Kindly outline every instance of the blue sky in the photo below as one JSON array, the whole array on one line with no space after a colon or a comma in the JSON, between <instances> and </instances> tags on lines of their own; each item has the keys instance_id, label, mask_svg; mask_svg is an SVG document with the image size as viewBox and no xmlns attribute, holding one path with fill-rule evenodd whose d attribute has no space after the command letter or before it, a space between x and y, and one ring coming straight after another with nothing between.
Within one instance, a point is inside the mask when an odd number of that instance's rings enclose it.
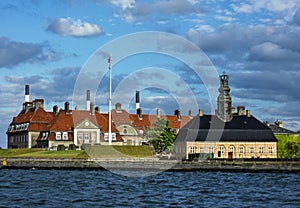
<instances>
[{"instance_id":1,"label":"blue sky","mask_svg":"<svg viewBox=\"0 0 300 208\"><path fill-rule=\"evenodd\" d=\"M52 110L52 106L58 104L62 109L64 101L72 101L75 84L84 68L103 45L129 34L147 31L154 31L170 33L183 38L198 46L204 52L219 74L225 71L230 75L230 86L234 106L242 105L251 110L252 114L262 121L274 122L277 118L283 122L284 127L294 130L300 130L300 93L299 89L300 73L300 1L292 0L258 0L232 1L178 0L155 0L151 1L123 0L51 0L47 1L29 0L1 0L0 5L0 68L1 72L0 83L0 93L1 97L0 110L1 121L0 126L0 146L6 147L6 130L13 117L20 112L24 98L24 84L30 84L30 99L41 98L45 99L47 110ZM178 100L183 102L188 99L183 89L190 89L198 106L192 106L194 114L199 106L207 113L212 111L208 94L202 81L189 66L175 59L161 54L147 53L128 57L113 65L113 90L118 89L118 83L129 83L132 97L115 96L112 104L125 101L129 111L134 112L133 98L135 90L141 90L141 105L145 113L153 112L156 107L171 115L179 105ZM95 102L104 113L107 109L108 78L104 76L96 90ZM158 86L157 82L169 83L178 94L170 94L164 85ZM144 88L136 79L148 77L147 86L144 81ZM143 69L156 68L149 74L143 74ZM183 85L173 85L172 81L183 81ZM176 41L168 41L169 46L176 46ZM145 42L137 42L136 46L144 46ZM183 109L181 114L187 114L187 110Z\"/></svg>"}]
</instances>

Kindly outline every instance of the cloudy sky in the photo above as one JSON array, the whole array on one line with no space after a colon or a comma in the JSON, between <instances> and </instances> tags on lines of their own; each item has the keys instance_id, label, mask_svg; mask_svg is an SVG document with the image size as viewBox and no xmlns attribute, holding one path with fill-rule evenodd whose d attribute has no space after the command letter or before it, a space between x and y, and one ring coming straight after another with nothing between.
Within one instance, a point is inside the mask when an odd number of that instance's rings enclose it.
<instances>
[{"instance_id":1,"label":"cloudy sky","mask_svg":"<svg viewBox=\"0 0 300 208\"><path fill-rule=\"evenodd\" d=\"M97 53L99 58L106 59L99 49L112 41L129 34L148 31L166 32L185 39L201 49L218 74L226 71L230 76L231 93L234 106L244 105L260 120L273 122L277 119L283 121L284 127L294 130L300 130L300 93L299 89L300 73L300 0L247 0L243 1L231 0L153 0L146 1L130 0L51 0L47 1L31 0L1 0L0 5L0 63L0 93L1 97L0 110L0 146L6 147L6 130L13 117L20 112L24 98L24 84L30 84L30 99L44 98L46 110L52 110L52 106L56 104L62 108L65 101L72 102L76 81L84 76L84 68ZM134 110L133 99L135 90L141 90L141 104L144 113L153 113L155 108L160 107L166 114L171 114L183 102L193 96L198 106L190 106L195 114L199 106L208 113L212 110L204 79L201 80L190 66L173 57L158 53L145 53L127 57L113 64L113 89L130 89L129 96L114 96L113 103L126 101L130 112ZM94 101L104 113L107 109L108 95L108 75L103 75L96 88ZM137 40L130 45L117 49L125 52L134 45L143 48L148 41L145 37L143 41ZM179 43L176 38L165 42L168 47L176 48ZM191 50L184 50L187 55L192 54ZM165 85L159 85L159 83L169 83L169 88ZM187 110L183 109L181 114L187 114ZM84 79L87 83L91 81L89 78ZM173 91L169 92L170 87Z\"/></svg>"}]
</instances>

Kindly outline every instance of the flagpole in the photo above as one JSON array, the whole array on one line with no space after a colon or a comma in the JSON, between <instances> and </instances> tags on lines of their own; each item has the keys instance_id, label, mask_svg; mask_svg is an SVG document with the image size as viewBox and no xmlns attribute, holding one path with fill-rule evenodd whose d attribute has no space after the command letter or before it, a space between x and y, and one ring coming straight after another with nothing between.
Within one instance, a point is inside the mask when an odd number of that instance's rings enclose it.
<instances>
[{"instance_id":1,"label":"flagpole","mask_svg":"<svg viewBox=\"0 0 300 208\"><path fill-rule=\"evenodd\" d=\"M109 126L108 143L110 145L112 145L112 134L111 130L112 126L111 128L112 122L112 114L111 110L112 106L112 55L110 55L108 59L109 67Z\"/></svg>"}]
</instances>

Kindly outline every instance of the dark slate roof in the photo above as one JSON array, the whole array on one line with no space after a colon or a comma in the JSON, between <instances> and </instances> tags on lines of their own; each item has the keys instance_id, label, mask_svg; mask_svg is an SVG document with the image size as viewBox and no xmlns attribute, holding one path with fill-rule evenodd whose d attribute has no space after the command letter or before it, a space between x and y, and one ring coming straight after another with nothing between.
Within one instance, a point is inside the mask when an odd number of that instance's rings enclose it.
<instances>
[{"instance_id":1,"label":"dark slate roof","mask_svg":"<svg viewBox=\"0 0 300 208\"><path fill-rule=\"evenodd\" d=\"M248 117L245 115L233 115L231 122L224 122L214 115L203 115L202 117L198 116L195 117L183 127L180 130L176 138L176 142L183 141L217 141L240 142L244 141L251 142L278 142L271 130L261 122L252 116Z\"/></svg>"},{"instance_id":2,"label":"dark slate roof","mask_svg":"<svg viewBox=\"0 0 300 208\"><path fill-rule=\"evenodd\" d=\"M282 127L280 127L276 125L270 124L268 127L272 130L274 134L296 134L296 132L290 130Z\"/></svg>"}]
</instances>

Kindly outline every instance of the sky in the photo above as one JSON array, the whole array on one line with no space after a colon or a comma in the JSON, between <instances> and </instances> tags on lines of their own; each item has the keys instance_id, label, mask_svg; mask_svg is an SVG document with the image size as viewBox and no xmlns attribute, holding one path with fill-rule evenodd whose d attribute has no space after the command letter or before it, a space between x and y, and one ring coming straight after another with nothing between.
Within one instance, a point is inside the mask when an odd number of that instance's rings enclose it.
<instances>
[{"instance_id":1,"label":"sky","mask_svg":"<svg viewBox=\"0 0 300 208\"><path fill-rule=\"evenodd\" d=\"M6 147L6 130L13 117L21 111L24 100L24 84L30 84L30 100L41 98L45 100L45 109L51 111L54 104L63 109L64 102L70 102L72 108L85 101L85 91L89 88L92 92L93 102L105 113L108 109L109 86L107 57L112 56L112 86L113 96L112 103L121 102L129 112L134 113L134 98L135 90L140 90L142 113L155 113L155 108L162 108L162 113L173 114L176 108L180 108L183 115L187 115L189 107L196 115L197 109L202 108L206 114L214 111L217 88L219 84L216 78L225 71L229 76L230 92L234 106L244 105L259 120L273 122L278 119L283 122L284 127L295 131L300 130L300 93L299 89L300 73L300 0L247 0L243 1L231 0L151 0L147 1L129 0L51 0L47 1L31 0L1 0L0 5L0 100L0 147Z\"/></svg>"}]
</instances>

